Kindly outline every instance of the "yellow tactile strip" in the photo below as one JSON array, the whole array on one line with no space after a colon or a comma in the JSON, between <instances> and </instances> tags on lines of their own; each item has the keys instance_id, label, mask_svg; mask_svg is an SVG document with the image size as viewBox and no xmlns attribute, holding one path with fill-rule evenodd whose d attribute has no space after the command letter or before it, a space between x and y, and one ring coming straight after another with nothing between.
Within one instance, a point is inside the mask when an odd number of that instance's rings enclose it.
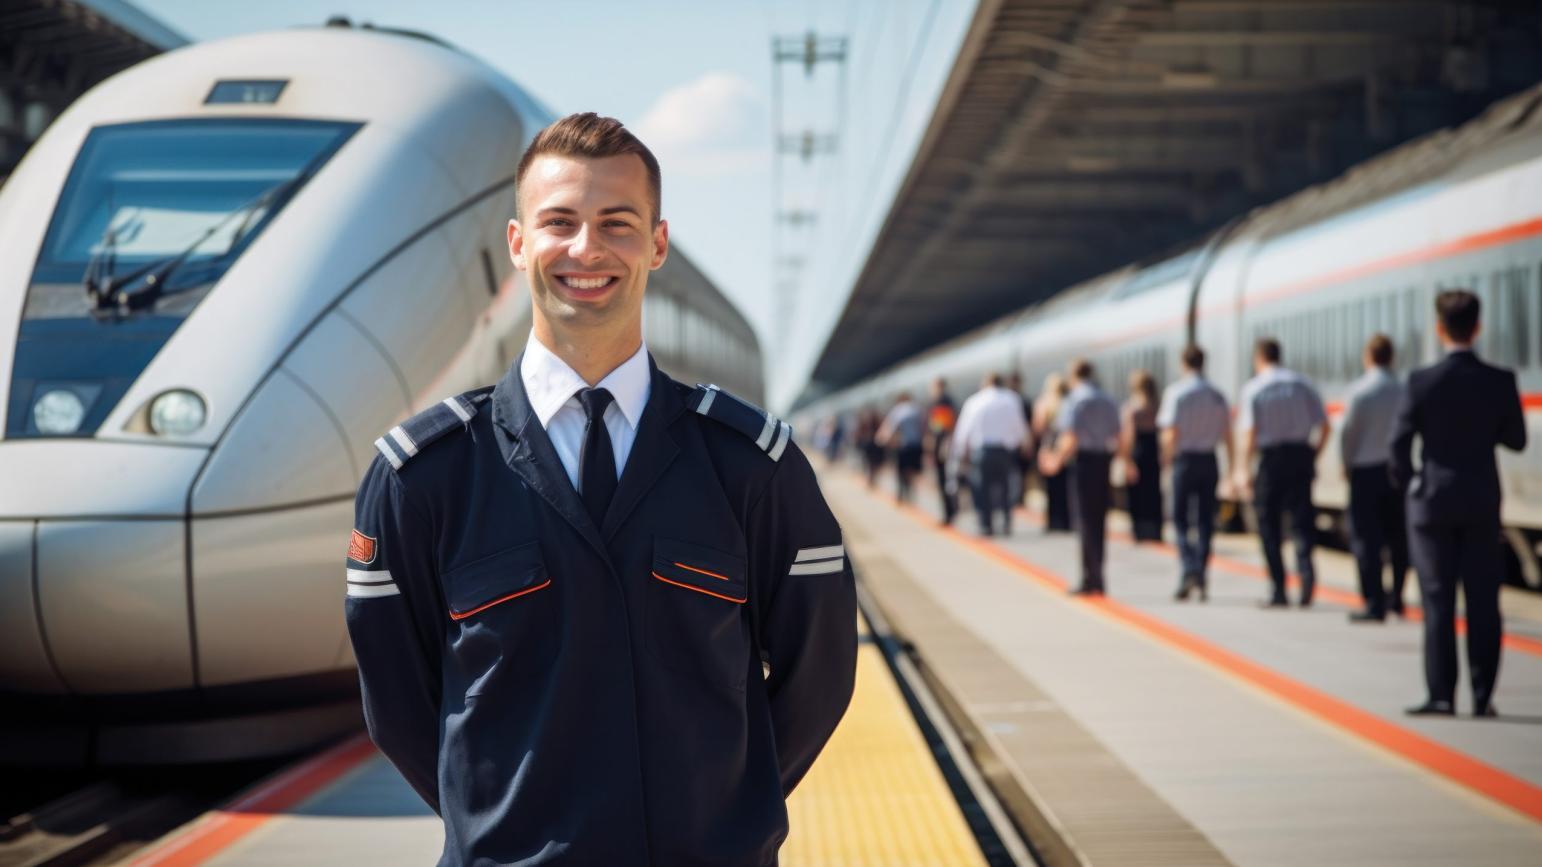
<instances>
[{"instance_id":1,"label":"yellow tactile strip","mask_svg":"<svg viewBox=\"0 0 1542 867\"><path fill-rule=\"evenodd\" d=\"M858 657L855 693L847 713L818 760L788 801L791 832L779 855L783 867L912 867L985 865L985 861L878 648L871 642L865 621L860 624L862 639Z\"/></svg>"}]
</instances>

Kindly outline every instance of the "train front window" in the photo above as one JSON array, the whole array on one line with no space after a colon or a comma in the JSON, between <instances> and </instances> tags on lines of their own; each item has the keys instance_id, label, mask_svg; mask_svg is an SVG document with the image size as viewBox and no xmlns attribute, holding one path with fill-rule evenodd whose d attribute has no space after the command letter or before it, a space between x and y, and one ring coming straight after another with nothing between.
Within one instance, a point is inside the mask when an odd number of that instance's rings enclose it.
<instances>
[{"instance_id":1,"label":"train front window","mask_svg":"<svg viewBox=\"0 0 1542 867\"><path fill-rule=\"evenodd\" d=\"M114 308L120 314L142 311L184 317L207 290L223 275L287 202L358 127L354 124L284 120L223 119L136 123L95 128L86 139L61 194L38 258L26 318L73 317ZM114 288L112 296L88 290Z\"/></svg>"},{"instance_id":2,"label":"train front window","mask_svg":"<svg viewBox=\"0 0 1542 867\"><path fill-rule=\"evenodd\" d=\"M52 213L27 293L12 365L5 438L93 435L122 396L184 321L285 206L359 128L359 124L289 120L228 118L147 122L97 127L85 139Z\"/></svg>"}]
</instances>

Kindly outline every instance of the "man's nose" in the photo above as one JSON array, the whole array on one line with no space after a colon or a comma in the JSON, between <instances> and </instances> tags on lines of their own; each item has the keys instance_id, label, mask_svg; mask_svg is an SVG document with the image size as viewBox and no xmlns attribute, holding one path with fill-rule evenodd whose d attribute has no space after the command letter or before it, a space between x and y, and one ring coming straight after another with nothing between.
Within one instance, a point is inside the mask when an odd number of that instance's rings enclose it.
<instances>
[{"instance_id":1,"label":"man's nose","mask_svg":"<svg viewBox=\"0 0 1542 867\"><path fill-rule=\"evenodd\" d=\"M603 256L603 246L597 233L588 223L580 225L578 232L573 238L569 246L569 256L577 260L586 261L596 261Z\"/></svg>"}]
</instances>

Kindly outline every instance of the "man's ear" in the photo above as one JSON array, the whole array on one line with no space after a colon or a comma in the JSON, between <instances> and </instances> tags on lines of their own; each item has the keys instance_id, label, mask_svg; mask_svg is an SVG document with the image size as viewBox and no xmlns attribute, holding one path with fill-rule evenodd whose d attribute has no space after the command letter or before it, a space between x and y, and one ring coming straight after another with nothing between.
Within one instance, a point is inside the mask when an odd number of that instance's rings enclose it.
<instances>
[{"instance_id":1,"label":"man's ear","mask_svg":"<svg viewBox=\"0 0 1542 867\"><path fill-rule=\"evenodd\" d=\"M653 257L650 266L650 270L655 270L661 267L667 259L668 253L668 224L666 220L660 220L658 225L654 227L652 238L654 249Z\"/></svg>"},{"instance_id":2,"label":"man's ear","mask_svg":"<svg viewBox=\"0 0 1542 867\"><path fill-rule=\"evenodd\" d=\"M512 219L508 221L507 232L507 240L510 259L515 268L522 271L526 269L527 265L523 249L524 237L520 224L517 220Z\"/></svg>"}]
</instances>

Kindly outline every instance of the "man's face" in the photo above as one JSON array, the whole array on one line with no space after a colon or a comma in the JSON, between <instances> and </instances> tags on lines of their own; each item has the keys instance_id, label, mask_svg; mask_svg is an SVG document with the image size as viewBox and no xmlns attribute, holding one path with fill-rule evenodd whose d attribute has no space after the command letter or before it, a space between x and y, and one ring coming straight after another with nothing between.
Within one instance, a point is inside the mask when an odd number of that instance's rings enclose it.
<instances>
[{"instance_id":1,"label":"man's face","mask_svg":"<svg viewBox=\"0 0 1542 867\"><path fill-rule=\"evenodd\" d=\"M642 160L633 153L610 157L591 158L544 155L536 158L527 171L520 196L522 214L508 226L508 242L513 265L527 272L536 311L553 329L566 332L569 337L588 332L607 332L630 323L640 328L642 302L649 272L661 266L668 255L667 223L652 224L648 176Z\"/></svg>"}]
</instances>

